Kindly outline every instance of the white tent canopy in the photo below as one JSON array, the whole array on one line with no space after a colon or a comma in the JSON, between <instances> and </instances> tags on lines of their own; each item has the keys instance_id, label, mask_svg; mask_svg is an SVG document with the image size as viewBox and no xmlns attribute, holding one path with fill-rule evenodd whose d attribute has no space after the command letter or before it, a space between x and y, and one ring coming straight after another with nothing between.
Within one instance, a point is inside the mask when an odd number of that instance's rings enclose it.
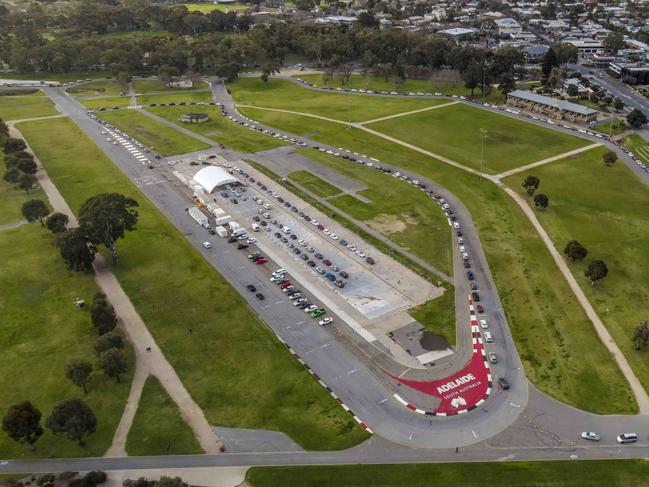
<instances>
[{"instance_id":1,"label":"white tent canopy","mask_svg":"<svg viewBox=\"0 0 649 487\"><path fill-rule=\"evenodd\" d=\"M228 184L236 183L239 181L221 167L212 166L208 166L201 169L193 176L193 181L197 183L208 193L212 193L215 188Z\"/></svg>"}]
</instances>

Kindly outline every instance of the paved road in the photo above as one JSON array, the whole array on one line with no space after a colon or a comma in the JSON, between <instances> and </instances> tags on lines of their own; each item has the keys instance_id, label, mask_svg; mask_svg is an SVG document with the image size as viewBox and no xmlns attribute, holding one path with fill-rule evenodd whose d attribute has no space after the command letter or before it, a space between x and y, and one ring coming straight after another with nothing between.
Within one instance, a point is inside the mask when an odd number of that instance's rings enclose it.
<instances>
[{"instance_id":1,"label":"paved road","mask_svg":"<svg viewBox=\"0 0 649 487\"><path fill-rule=\"evenodd\" d=\"M578 65L569 65L569 68L578 71L597 84L608 91L611 95L622 100L624 104L632 108L640 109L649 115L649 100L641 95L631 88L620 81L610 76L606 70Z\"/></svg>"},{"instance_id":2,"label":"paved road","mask_svg":"<svg viewBox=\"0 0 649 487\"><path fill-rule=\"evenodd\" d=\"M502 352L503 357L508 356L499 366L513 384L512 390L507 392L495 391L483 408L470 414L444 418L424 416L413 413L397 402L383 380L356 355L352 353L346 340L332 335L326 328L315 326L306 320L303 312L285 303L285 296L277 287L270 284L257 266L252 266L245 256L235 250L222 239L211 237L188 217L184 209L191 203L180 190L180 181L161 170L153 171L138 163L122 148L107 142L100 132L100 126L86 114L86 109L58 88L47 88L46 92L116 164L127 175L140 186L141 191L146 195L244 297L256 313L314 369L324 382L377 434L400 444L428 448L463 446L497 434L513 422L520 412L520 408L509 406L510 400L518 404L525 404L527 399L527 384L508 330L502 330L502 345L512 349L513 353ZM244 287L250 283L254 284L266 297L265 302L258 302ZM487 306L498 297L495 291L484 291L484 301ZM504 323L494 318L494 330L497 334ZM202 248L201 242L211 240L213 247L209 250ZM489 269L477 267L478 274L486 278ZM485 421L485 414L489 415L489 421ZM484 280L481 284L488 288Z\"/></svg>"}]
</instances>

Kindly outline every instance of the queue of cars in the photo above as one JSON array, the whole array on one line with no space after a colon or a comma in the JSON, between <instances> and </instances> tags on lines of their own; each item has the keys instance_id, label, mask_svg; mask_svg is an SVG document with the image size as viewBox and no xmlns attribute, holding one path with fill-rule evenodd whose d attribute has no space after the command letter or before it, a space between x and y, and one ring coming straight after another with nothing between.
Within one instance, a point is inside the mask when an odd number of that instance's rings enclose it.
<instances>
[{"instance_id":1,"label":"queue of cars","mask_svg":"<svg viewBox=\"0 0 649 487\"><path fill-rule=\"evenodd\" d=\"M319 307L310 301L307 297L303 295L301 290L296 288L290 280L287 271L284 269L278 269L272 273L270 280L273 283L277 285L293 304L296 308L301 309L311 317L314 318L318 318L326 314L326 309ZM333 322L333 318L329 317L325 317L318 321L319 325L324 326Z\"/></svg>"},{"instance_id":2,"label":"queue of cars","mask_svg":"<svg viewBox=\"0 0 649 487\"><path fill-rule=\"evenodd\" d=\"M638 441L638 435L633 432L627 432L619 434L616 438L617 443L622 444L634 443ZM600 441L601 437L598 433L590 431L585 431L580 434L580 438L591 441Z\"/></svg>"}]
</instances>

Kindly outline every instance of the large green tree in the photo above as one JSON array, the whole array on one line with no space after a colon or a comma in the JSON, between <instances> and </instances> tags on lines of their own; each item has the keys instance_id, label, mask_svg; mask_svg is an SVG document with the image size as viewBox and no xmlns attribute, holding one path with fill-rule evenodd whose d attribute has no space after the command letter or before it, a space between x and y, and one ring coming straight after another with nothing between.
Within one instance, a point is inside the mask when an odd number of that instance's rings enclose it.
<instances>
[{"instance_id":1,"label":"large green tree","mask_svg":"<svg viewBox=\"0 0 649 487\"><path fill-rule=\"evenodd\" d=\"M538 188L540 184L540 179L535 176L531 175L529 176L528 176L523 180L522 185L525 189L529 195L532 195Z\"/></svg>"},{"instance_id":2,"label":"large green tree","mask_svg":"<svg viewBox=\"0 0 649 487\"><path fill-rule=\"evenodd\" d=\"M633 109L626 117L628 123L632 128L637 129L648 122L647 117L643 112L638 109Z\"/></svg>"},{"instance_id":3,"label":"large green tree","mask_svg":"<svg viewBox=\"0 0 649 487\"><path fill-rule=\"evenodd\" d=\"M95 432L97 424L97 418L89 406L83 400L74 398L62 401L53 408L52 412L46 421L46 426L55 434L65 434L70 440L78 442L80 446L84 446L84 439Z\"/></svg>"},{"instance_id":4,"label":"large green tree","mask_svg":"<svg viewBox=\"0 0 649 487\"><path fill-rule=\"evenodd\" d=\"M78 387L82 387L84 394L87 393L86 384L92 372L92 366L89 362L85 361L74 361L66 364L66 377L73 383Z\"/></svg>"},{"instance_id":5,"label":"large green tree","mask_svg":"<svg viewBox=\"0 0 649 487\"><path fill-rule=\"evenodd\" d=\"M585 272L585 276L591 280L591 284L594 286L596 282L606 277L608 273L608 269L605 263L601 260L594 260L589 264L587 269Z\"/></svg>"},{"instance_id":6,"label":"large green tree","mask_svg":"<svg viewBox=\"0 0 649 487\"><path fill-rule=\"evenodd\" d=\"M99 335L103 335L113 330L117 324L117 317L113 306L108 301L106 297L103 293L96 293L93 299L93 303L91 309L91 322L96 329Z\"/></svg>"},{"instance_id":7,"label":"large green tree","mask_svg":"<svg viewBox=\"0 0 649 487\"><path fill-rule=\"evenodd\" d=\"M110 250L114 263L118 265L118 258L116 246L116 241L124 237L126 231L134 230L138 221L137 202L133 199L117 193L103 193L95 196L87 200L81 207L79 213L79 222L81 227L90 241L97 245L101 244Z\"/></svg>"},{"instance_id":8,"label":"large green tree","mask_svg":"<svg viewBox=\"0 0 649 487\"><path fill-rule=\"evenodd\" d=\"M40 425L42 414L30 401L26 401L11 406L2 421L2 428L5 433L16 442L33 446L43 433L43 429Z\"/></svg>"},{"instance_id":9,"label":"large green tree","mask_svg":"<svg viewBox=\"0 0 649 487\"><path fill-rule=\"evenodd\" d=\"M60 234L56 239L55 243L66 266L70 269L77 271L89 272L92 268L95 256L97 250L95 245L89 241L83 230L79 228L72 228Z\"/></svg>"},{"instance_id":10,"label":"large green tree","mask_svg":"<svg viewBox=\"0 0 649 487\"><path fill-rule=\"evenodd\" d=\"M567 244L563 252L573 261L581 261L587 256L588 252L586 248L576 240L570 240Z\"/></svg>"},{"instance_id":11,"label":"large green tree","mask_svg":"<svg viewBox=\"0 0 649 487\"><path fill-rule=\"evenodd\" d=\"M120 382L120 376L128 370L128 365L124 353L120 350L116 348L112 348L101 353L99 360L100 367L101 367L105 374L119 382Z\"/></svg>"},{"instance_id":12,"label":"large green tree","mask_svg":"<svg viewBox=\"0 0 649 487\"><path fill-rule=\"evenodd\" d=\"M535 194L534 200L535 206L544 210L548 207L549 203L549 199L546 194L540 193L536 195Z\"/></svg>"},{"instance_id":13,"label":"large green tree","mask_svg":"<svg viewBox=\"0 0 649 487\"><path fill-rule=\"evenodd\" d=\"M32 222L36 221L40 222L43 227L45 226L44 219L50 214L50 210L45 202L39 199L32 199L24 203L21 208L22 214L28 222Z\"/></svg>"},{"instance_id":14,"label":"large green tree","mask_svg":"<svg viewBox=\"0 0 649 487\"><path fill-rule=\"evenodd\" d=\"M53 233L58 234L66 231L66 227L69 220L68 216L64 214L59 212L55 212L48 216L45 223L46 227Z\"/></svg>"}]
</instances>

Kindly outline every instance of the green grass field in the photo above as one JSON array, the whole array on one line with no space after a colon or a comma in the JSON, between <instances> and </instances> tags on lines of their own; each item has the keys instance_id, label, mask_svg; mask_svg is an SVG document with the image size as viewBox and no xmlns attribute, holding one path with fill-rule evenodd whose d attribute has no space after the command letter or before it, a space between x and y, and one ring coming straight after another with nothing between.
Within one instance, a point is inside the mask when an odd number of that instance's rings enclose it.
<instances>
[{"instance_id":1,"label":"green grass field","mask_svg":"<svg viewBox=\"0 0 649 487\"><path fill-rule=\"evenodd\" d=\"M115 80L99 80L76 85L71 87L66 90L68 93L74 96L91 96L95 95L100 96L102 95L107 96L119 96L122 90Z\"/></svg>"},{"instance_id":2,"label":"green grass field","mask_svg":"<svg viewBox=\"0 0 649 487\"><path fill-rule=\"evenodd\" d=\"M439 92L447 95L470 96L471 90L466 88L461 80L459 83L450 82L437 82L433 80L407 79L403 84L395 84L394 79L370 75L364 76L360 74L352 74L348 81L342 86L340 78L335 76L332 80L325 82L322 74L304 74L295 77L308 81L322 87L328 86L334 88L357 89L371 90L376 92L417 93L432 93ZM486 101L490 103L502 103L504 100L503 94L492 88L492 92L486 97ZM474 93L474 97L481 98L480 90L476 89Z\"/></svg>"},{"instance_id":3,"label":"green grass field","mask_svg":"<svg viewBox=\"0 0 649 487\"><path fill-rule=\"evenodd\" d=\"M607 168L601 161L605 148L592 150L578 156L562 160L506 179L505 183L526 196L520 182L531 173L540 178L541 184L538 191L548 194L551 203L547 211L538 212L538 217L561 252L569 240L576 239L590 251L584 262L570 264L571 270L645 387L649 389L649 350L636 351L632 342L633 328L648 317L640 304L649 300L649 277L645 271L649 266L649 222L646 217L646 203L649 198L649 190L622 162ZM609 275L593 288L584 274L588 262L594 259L602 259L608 265Z\"/></svg>"},{"instance_id":4,"label":"green grass field","mask_svg":"<svg viewBox=\"0 0 649 487\"><path fill-rule=\"evenodd\" d=\"M122 108L127 107L130 105L131 100L129 96L114 96L110 97L82 98L77 99L79 102L89 109L93 109L106 108L108 109L116 107Z\"/></svg>"},{"instance_id":5,"label":"green grass field","mask_svg":"<svg viewBox=\"0 0 649 487\"><path fill-rule=\"evenodd\" d=\"M451 286L445 286L445 291L443 295L424 304L410 311L410 315L425 327L429 331L444 337L450 345L455 345L456 339L455 303L454 288Z\"/></svg>"},{"instance_id":6,"label":"green grass field","mask_svg":"<svg viewBox=\"0 0 649 487\"><path fill-rule=\"evenodd\" d=\"M189 392L204 411L210 423L228 427L259 428L283 431L305 448L323 450L347 448L367 438L367 434L287 351L265 324L260 321L234 289L202 257L199 253L145 197L69 119L56 119L50 123L30 122L19 126L72 209L76 210L90 195L113 190L135 198L140 203L138 229L118 244L122 265L113 269L122 286ZM51 144L49 134L57 132L57 145Z\"/></svg>"},{"instance_id":7,"label":"green grass field","mask_svg":"<svg viewBox=\"0 0 649 487\"><path fill-rule=\"evenodd\" d=\"M43 96L38 94L23 94L25 95L7 96L0 96L0 118L6 121L47 116L55 115L59 114L54 105L49 98Z\"/></svg>"},{"instance_id":8,"label":"green grass field","mask_svg":"<svg viewBox=\"0 0 649 487\"><path fill-rule=\"evenodd\" d=\"M137 95L137 103L141 105L164 104L174 103L176 105L180 103L203 102L207 103L212 101L211 93L208 89L201 91L188 91L178 92L172 91L164 93L141 95Z\"/></svg>"},{"instance_id":9,"label":"green grass field","mask_svg":"<svg viewBox=\"0 0 649 487\"><path fill-rule=\"evenodd\" d=\"M297 171L289 174L288 178L302 186L316 195L324 198L334 196L340 194L341 190L335 186L323 180L309 171L303 170L305 171Z\"/></svg>"},{"instance_id":10,"label":"green grass field","mask_svg":"<svg viewBox=\"0 0 649 487\"><path fill-rule=\"evenodd\" d=\"M133 137L142 143L150 147L164 156L168 156L210 148L207 144L187 135L181 133L172 128L167 126L156 120L150 118L145 115L134 110L121 110L102 113L101 118L128 133Z\"/></svg>"},{"instance_id":11,"label":"green grass field","mask_svg":"<svg viewBox=\"0 0 649 487\"><path fill-rule=\"evenodd\" d=\"M452 249L447 219L437 205L420 190L409 184L386 175L381 172L356 165L345 160L313 149L304 149L297 152L346 176L359 181L367 186L359 195L369 200L369 204L351 195L342 195L329 199L328 202L356 219L360 220L419 257L430 263L446 274L452 274Z\"/></svg>"},{"instance_id":12,"label":"green grass field","mask_svg":"<svg viewBox=\"0 0 649 487\"><path fill-rule=\"evenodd\" d=\"M512 462L427 464L319 466L279 467L254 467L247 471L246 480L251 487L312 487L330 485L341 487L445 487L451 485L466 487L569 487L578 486L601 487L639 487L648 485L649 463L644 460L605 460L601 461L574 461Z\"/></svg>"},{"instance_id":13,"label":"green grass field","mask_svg":"<svg viewBox=\"0 0 649 487\"><path fill-rule=\"evenodd\" d=\"M0 79L33 80L40 80L65 82L76 81L82 79L86 79L105 78L111 74L110 71L94 71L90 72L74 71L61 73L47 72L23 73L14 73L12 72L0 73Z\"/></svg>"},{"instance_id":14,"label":"green grass field","mask_svg":"<svg viewBox=\"0 0 649 487\"><path fill-rule=\"evenodd\" d=\"M472 215L478 231L528 378L544 392L578 408L601 413L627 413L636 411L636 405L628 385L603 345L594 335L592 325L584 314L539 237L516 204L492 183L403 147L355 129L349 129L335 124L292 115L253 109L241 109L244 115L295 134L309 134L313 140L367 154L396 166L425 176L447 188L462 200ZM358 171L378 172L359 166Z\"/></svg>"},{"instance_id":15,"label":"green grass field","mask_svg":"<svg viewBox=\"0 0 649 487\"><path fill-rule=\"evenodd\" d=\"M234 11L250 10L250 6L239 4L224 5L220 4L196 3L179 4L187 7L190 12L197 11L203 13L207 13L212 11L217 10L225 12Z\"/></svg>"},{"instance_id":16,"label":"green grass field","mask_svg":"<svg viewBox=\"0 0 649 487\"><path fill-rule=\"evenodd\" d=\"M624 138L623 143L624 147L625 147L633 152L637 158L645 164L649 166L649 142L645 141L640 135L636 134L632 134Z\"/></svg>"},{"instance_id":17,"label":"green grass field","mask_svg":"<svg viewBox=\"0 0 649 487\"><path fill-rule=\"evenodd\" d=\"M236 150L244 152L255 152L267 150L288 144L286 142L246 128L222 116L220 108L212 106L189 107L185 106L157 107L146 109L151 113L167 119L197 133ZM199 124L187 124L179 121L181 115L192 112L206 113L209 117L209 121Z\"/></svg>"},{"instance_id":18,"label":"green grass field","mask_svg":"<svg viewBox=\"0 0 649 487\"><path fill-rule=\"evenodd\" d=\"M191 429L184 421L177 406L169 396L156 377L149 376L144 386L134 421L128 434L126 450L130 456L161 455L199 454L204 453L197 441Z\"/></svg>"},{"instance_id":19,"label":"green grass field","mask_svg":"<svg viewBox=\"0 0 649 487\"><path fill-rule=\"evenodd\" d=\"M622 133L629 129L629 128L623 120L617 119L612 120L614 121L603 122L598 124L593 127L593 129L601 133L614 136Z\"/></svg>"},{"instance_id":20,"label":"green grass field","mask_svg":"<svg viewBox=\"0 0 649 487\"><path fill-rule=\"evenodd\" d=\"M481 153L481 129L488 130L484 146L484 170L488 173L497 173L563 153L590 144L587 140L554 131L529 123L463 104L457 104L451 106L371 124L368 127L424 149L459 162L475 169L480 169Z\"/></svg>"},{"instance_id":21,"label":"green grass field","mask_svg":"<svg viewBox=\"0 0 649 487\"><path fill-rule=\"evenodd\" d=\"M359 122L393 114L445 103L447 100L417 99L400 99L320 92L298 86L289 81L275 78L270 78L266 84L258 78L242 78L228 86L236 103L264 107L275 108L319 115L340 120L344 122L350 121Z\"/></svg>"},{"instance_id":22,"label":"green grass field","mask_svg":"<svg viewBox=\"0 0 649 487\"><path fill-rule=\"evenodd\" d=\"M88 438L86 447L79 447L77 443L52 434L48 428L36 444L37 450L32 452L29 446L18 444L0 431L0 450L3 458L30 458L102 456L110 444L129 392L131 371L118 383L104 375L97 364L93 344L97 336L91 325L89 312L75 307L73 301L78 297L90 302L97 290L92 274L75 273L66 269L52 241L51 233L36 223L15 229L3 231L0 238L0 250L3 256L0 266L0 308L2 312L2 331L0 341L3 359L0 363L0 410L4 416L10 405L29 399L43 414L42 427L55 404L63 400L78 397L85 400L97 416L97 432ZM72 360L89 360L95 369L87 386L87 395L65 377L65 365ZM129 353L131 365L134 357Z\"/></svg>"},{"instance_id":23,"label":"green grass field","mask_svg":"<svg viewBox=\"0 0 649 487\"><path fill-rule=\"evenodd\" d=\"M189 88L173 88L164 86L158 79L150 79L146 80L133 80L132 85L137 94L142 95L152 93L158 93L162 92L166 93L170 93L182 91L182 92L189 91L209 90L209 85L201 81L195 83L193 87Z\"/></svg>"},{"instance_id":24,"label":"green grass field","mask_svg":"<svg viewBox=\"0 0 649 487\"><path fill-rule=\"evenodd\" d=\"M0 225L17 222L24 219L21 210L22 205L27 201L34 198L43 199L43 194L39 185L34 189L30 190L29 194L0 178ZM4 161L4 153L0 150L0 167L3 172L5 168Z\"/></svg>"}]
</instances>

